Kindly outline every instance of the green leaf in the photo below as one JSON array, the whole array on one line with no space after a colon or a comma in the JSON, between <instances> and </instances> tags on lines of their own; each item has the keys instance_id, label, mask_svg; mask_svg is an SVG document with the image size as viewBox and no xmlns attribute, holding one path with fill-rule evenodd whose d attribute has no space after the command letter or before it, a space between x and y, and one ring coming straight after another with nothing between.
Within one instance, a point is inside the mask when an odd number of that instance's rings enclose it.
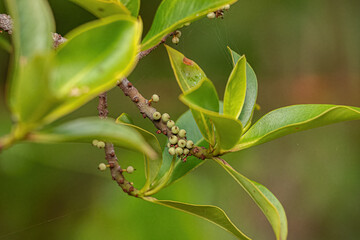
<instances>
[{"instance_id":1,"label":"green leaf","mask_svg":"<svg viewBox=\"0 0 360 240\"><path fill-rule=\"evenodd\" d=\"M235 226L231 221L223 210L218 207L209 205L201 205L189 204L180 202L165 200L158 200L154 198L146 197L148 198L143 198L144 200L171 208L202 218L208 221L217 225L227 231L231 233L239 239L248 240L250 239Z\"/></svg>"},{"instance_id":2,"label":"green leaf","mask_svg":"<svg viewBox=\"0 0 360 240\"><path fill-rule=\"evenodd\" d=\"M187 139L193 141L197 146L201 146L208 147L208 143L204 139L194 119L190 110L188 110L177 119L176 124L180 129L186 129L187 133ZM178 157L176 157L174 168L170 177L167 183L167 186L174 182L179 180L191 171L193 170L201 164L205 162L205 161L199 159L193 156L187 156L187 162L185 163ZM163 162L160 171L156 180L160 180L170 169L173 157L168 152L168 147L165 147L162 154ZM156 183L153 185L157 185Z\"/></svg>"},{"instance_id":3,"label":"green leaf","mask_svg":"<svg viewBox=\"0 0 360 240\"><path fill-rule=\"evenodd\" d=\"M9 53L13 52L12 51L12 47L10 43L7 39L2 36L4 35L0 35L0 48L1 48L8 52Z\"/></svg>"},{"instance_id":4,"label":"green leaf","mask_svg":"<svg viewBox=\"0 0 360 240\"><path fill-rule=\"evenodd\" d=\"M94 15L99 18L102 18L110 16L117 15L121 14L130 15L130 12L121 1L117 0L70 0L88 11Z\"/></svg>"},{"instance_id":5,"label":"green leaf","mask_svg":"<svg viewBox=\"0 0 360 240\"><path fill-rule=\"evenodd\" d=\"M179 86L183 92L185 92L197 85L201 81L205 78L207 78L205 74L201 68L193 61L187 58L180 52L166 45L165 46L167 50L172 68L177 81Z\"/></svg>"},{"instance_id":6,"label":"green leaf","mask_svg":"<svg viewBox=\"0 0 360 240\"><path fill-rule=\"evenodd\" d=\"M211 0L213 1L205 0L163 0L158 8L156 13L151 27L149 31L145 37L142 42L142 50L146 50L154 46L160 42L163 37L172 32L182 27L185 23L192 22L196 20L201 18L209 13L217 10L227 4L232 4L238 0Z\"/></svg>"},{"instance_id":7,"label":"green leaf","mask_svg":"<svg viewBox=\"0 0 360 240\"><path fill-rule=\"evenodd\" d=\"M139 13L140 7L140 0L121 0L121 1L131 13L131 15L137 17Z\"/></svg>"},{"instance_id":8,"label":"green leaf","mask_svg":"<svg viewBox=\"0 0 360 240\"><path fill-rule=\"evenodd\" d=\"M97 117L90 117L74 120L54 127L50 127L46 129L30 134L27 140L34 142L47 143L70 142L77 142L90 143L95 139L106 142L111 142L116 146L138 151L143 153L153 159L155 159L158 155L146 141L141 134L131 127L120 124L116 124L114 120L106 119L101 119Z\"/></svg>"},{"instance_id":9,"label":"green leaf","mask_svg":"<svg viewBox=\"0 0 360 240\"><path fill-rule=\"evenodd\" d=\"M43 59L52 49L53 41L50 33L55 31L55 26L53 17L47 1L43 0L34 0L30 1L18 0L7 0L6 2L11 16L13 20L13 34L12 34L14 50L14 54L11 72L9 75L9 96L8 101L13 115L17 122L21 117L22 111L26 108L20 105L24 102L18 98L28 98L29 105L31 104L32 100L33 91L38 92L44 89L41 85L43 83L44 79L34 77L25 79L19 76L21 72L27 72L32 71L32 73L38 70L33 70L27 65L38 65L40 55ZM30 88L21 87L25 83L22 81L27 81L26 85L31 85L32 82L34 86ZM39 58L36 60L33 58ZM42 71L40 68L38 71ZM24 88L20 91L18 90Z\"/></svg>"},{"instance_id":10,"label":"green leaf","mask_svg":"<svg viewBox=\"0 0 360 240\"><path fill-rule=\"evenodd\" d=\"M267 218L271 225L276 236L277 240L286 240L288 231L287 224L287 220L286 215L284 209L279 201L267 188L260 184L250 180L236 171L228 164L224 161L218 158L214 158L215 161L220 164L251 197L256 203L263 212Z\"/></svg>"},{"instance_id":11,"label":"green leaf","mask_svg":"<svg viewBox=\"0 0 360 240\"><path fill-rule=\"evenodd\" d=\"M198 111L201 115L201 119L197 119L195 115L194 117L201 131L201 125L210 122L214 124L216 129L216 139L215 152L216 154L224 152L231 149L238 143L242 133L242 125L240 121L233 117L223 114L219 114L219 105L216 93L216 90L210 80L205 79L195 87L180 96L180 100L187 105L191 109ZM217 102L217 110L215 107L215 99ZM206 139L205 135L203 134L204 138Z\"/></svg>"},{"instance_id":12,"label":"green leaf","mask_svg":"<svg viewBox=\"0 0 360 240\"><path fill-rule=\"evenodd\" d=\"M318 104L306 104L304 105L295 105L277 109L265 115L252 126L242 137L238 145L232 151L236 151L255 146L286 135L297 132L334 123L352 120L360 120L360 108L347 106Z\"/></svg>"},{"instance_id":13,"label":"green leaf","mask_svg":"<svg viewBox=\"0 0 360 240\"><path fill-rule=\"evenodd\" d=\"M134 124L133 120L132 120L131 116L126 113L122 113L116 120L117 123L121 123Z\"/></svg>"},{"instance_id":14,"label":"green leaf","mask_svg":"<svg viewBox=\"0 0 360 240\"><path fill-rule=\"evenodd\" d=\"M244 103L239 117L238 118L242 123L245 128L250 124L251 124L251 121L250 121L254 111L257 97L258 89L258 85L256 76L254 71L251 66L247 63L246 66L246 91ZM235 52L228 47L229 52L230 52L233 63L234 67L240 58L240 55Z\"/></svg>"},{"instance_id":15,"label":"green leaf","mask_svg":"<svg viewBox=\"0 0 360 240\"><path fill-rule=\"evenodd\" d=\"M84 25L76 29L67 35L68 41L60 46L55 56L55 64L51 86L52 92L62 99L62 104L46 117L45 121L50 122L62 116L67 114L81 106L99 94L116 86L118 80L128 75L134 67L137 61L138 45L141 33L142 24L131 16L119 15L98 20Z\"/></svg>"},{"instance_id":16,"label":"green leaf","mask_svg":"<svg viewBox=\"0 0 360 240\"><path fill-rule=\"evenodd\" d=\"M241 112L244 104L246 92L246 59L243 55L236 63L231 73L227 83L224 95L224 105L223 109L224 113L237 119Z\"/></svg>"}]
</instances>

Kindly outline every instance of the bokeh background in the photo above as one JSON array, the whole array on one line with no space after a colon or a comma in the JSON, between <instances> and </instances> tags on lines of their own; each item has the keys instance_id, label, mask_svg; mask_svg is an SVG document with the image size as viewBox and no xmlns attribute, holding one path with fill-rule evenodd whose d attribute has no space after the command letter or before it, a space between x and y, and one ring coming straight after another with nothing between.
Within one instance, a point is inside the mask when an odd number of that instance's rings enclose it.
<instances>
[{"instance_id":1,"label":"bokeh background","mask_svg":"<svg viewBox=\"0 0 360 240\"><path fill-rule=\"evenodd\" d=\"M226 50L227 45L246 56L257 74L259 85L258 102L262 109L255 114L256 119L273 109L291 104L312 103L327 103L360 106L360 0L326 0L258 1L240 0L227 12L224 19L210 20L205 18L182 30L183 34L179 46L168 43L199 64L215 84L221 97L232 66ZM177 211L129 197L112 181L108 173L102 173L97 170L97 165L104 160L104 153L88 144L70 144L40 145L23 143L3 152L0 156L0 239L127 239L131 240L146 239L235 239L232 235L204 220ZM289 228L289 239L359 239L360 232L360 122L346 122L292 135L225 157L238 171L250 178L267 186L281 201L287 213ZM242 230L254 239L274 239L271 227L261 212L248 196L220 167L209 161L156 196L161 199L179 200L191 203L217 205L223 208L238 226ZM136 69L129 78L146 97L156 93L162 97L157 109L177 117L187 109L176 97L180 94L163 45L139 63ZM96 18L90 14L66 0L50 0L57 24L57 32L64 35L76 26ZM133 104L116 88L109 93L110 116L115 117L124 112L130 113L137 124L152 131L156 131L149 121L144 121ZM10 131L10 115L5 103L4 89L9 56L4 50L0 49L0 136ZM117 153L123 166L133 165L138 171L130 177L138 188L144 183L142 155L118 148ZM144 33L148 30L160 0L143 1L140 13L144 23ZM97 114L97 100L93 101L60 121ZM1 0L0 12L6 11Z\"/></svg>"}]
</instances>

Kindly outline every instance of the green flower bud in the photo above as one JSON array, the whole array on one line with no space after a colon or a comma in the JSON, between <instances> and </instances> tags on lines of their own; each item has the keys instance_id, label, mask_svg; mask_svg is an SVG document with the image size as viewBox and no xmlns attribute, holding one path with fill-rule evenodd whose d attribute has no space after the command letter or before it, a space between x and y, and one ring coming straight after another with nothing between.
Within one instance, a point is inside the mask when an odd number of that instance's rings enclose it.
<instances>
[{"instance_id":1,"label":"green flower bud","mask_svg":"<svg viewBox=\"0 0 360 240\"><path fill-rule=\"evenodd\" d=\"M179 38L180 38L182 34L181 31L177 30L175 32L175 36Z\"/></svg>"},{"instance_id":2,"label":"green flower bud","mask_svg":"<svg viewBox=\"0 0 360 240\"><path fill-rule=\"evenodd\" d=\"M186 144L186 147L189 149L193 148L194 144L193 141L189 140L188 140Z\"/></svg>"},{"instance_id":3,"label":"green flower bud","mask_svg":"<svg viewBox=\"0 0 360 240\"><path fill-rule=\"evenodd\" d=\"M153 115L154 120L159 120L161 117L161 113L159 112L154 112Z\"/></svg>"},{"instance_id":4,"label":"green flower bud","mask_svg":"<svg viewBox=\"0 0 360 240\"><path fill-rule=\"evenodd\" d=\"M170 137L169 140L170 144L175 144L179 141L178 140L177 136L174 136L174 135Z\"/></svg>"},{"instance_id":5,"label":"green flower bud","mask_svg":"<svg viewBox=\"0 0 360 240\"><path fill-rule=\"evenodd\" d=\"M93 146L97 146L99 142L98 140L94 139L92 142L92 144Z\"/></svg>"},{"instance_id":6,"label":"green flower bud","mask_svg":"<svg viewBox=\"0 0 360 240\"><path fill-rule=\"evenodd\" d=\"M188 26L192 23L188 22L183 25Z\"/></svg>"},{"instance_id":7,"label":"green flower bud","mask_svg":"<svg viewBox=\"0 0 360 240\"><path fill-rule=\"evenodd\" d=\"M189 149L185 148L183 153L185 154L183 155L188 155L190 151Z\"/></svg>"},{"instance_id":8,"label":"green flower bud","mask_svg":"<svg viewBox=\"0 0 360 240\"><path fill-rule=\"evenodd\" d=\"M182 129L181 129L178 134L180 136L178 137L184 138L186 135L186 130Z\"/></svg>"},{"instance_id":9,"label":"green flower bud","mask_svg":"<svg viewBox=\"0 0 360 240\"><path fill-rule=\"evenodd\" d=\"M210 19L212 19L216 17L216 14L213 12L211 12L207 14L207 17Z\"/></svg>"},{"instance_id":10,"label":"green flower bud","mask_svg":"<svg viewBox=\"0 0 360 240\"><path fill-rule=\"evenodd\" d=\"M126 172L130 173L129 174L133 173L135 169L134 168L133 166L128 166L126 170Z\"/></svg>"},{"instance_id":11,"label":"green flower bud","mask_svg":"<svg viewBox=\"0 0 360 240\"><path fill-rule=\"evenodd\" d=\"M186 145L186 141L182 139L181 138L178 142L178 146L182 148L184 148Z\"/></svg>"},{"instance_id":12,"label":"green flower bud","mask_svg":"<svg viewBox=\"0 0 360 240\"><path fill-rule=\"evenodd\" d=\"M228 4L224 6L223 9L225 10L229 10L230 8L230 4Z\"/></svg>"},{"instance_id":13,"label":"green flower bud","mask_svg":"<svg viewBox=\"0 0 360 240\"><path fill-rule=\"evenodd\" d=\"M98 141L97 146L99 148L104 148L105 147L105 143L102 141Z\"/></svg>"},{"instance_id":14,"label":"green flower bud","mask_svg":"<svg viewBox=\"0 0 360 240\"><path fill-rule=\"evenodd\" d=\"M183 154L183 149L181 147L177 147L175 151L177 155L179 155Z\"/></svg>"},{"instance_id":15,"label":"green flower bud","mask_svg":"<svg viewBox=\"0 0 360 240\"><path fill-rule=\"evenodd\" d=\"M171 144L169 143L167 143L167 147L170 148L171 146Z\"/></svg>"},{"instance_id":16,"label":"green flower bud","mask_svg":"<svg viewBox=\"0 0 360 240\"><path fill-rule=\"evenodd\" d=\"M151 100L152 98L152 101L156 103L159 102L159 96L157 94L153 94Z\"/></svg>"},{"instance_id":17,"label":"green flower bud","mask_svg":"<svg viewBox=\"0 0 360 240\"><path fill-rule=\"evenodd\" d=\"M106 164L102 163L100 163L98 167L99 170L101 171L105 171L107 168Z\"/></svg>"},{"instance_id":18,"label":"green flower bud","mask_svg":"<svg viewBox=\"0 0 360 240\"><path fill-rule=\"evenodd\" d=\"M167 113L162 114L162 118L161 116L163 122L165 123L169 121L170 119L170 115Z\"/></svg>"},{"instance_id":19,"label":"green flower bud","mask_svg":"<svg viewBox=\"0 0 360 240\"><path fill-rule=\"evenodd\" d=\"M169 120L167 123L167 127L170 128L172 128L175 124L176 123L172 120Z\"/></svg>"},{"instance_id":20,"label":"green flower bud","mask_svg":"<svg viewBox=\"0 0 360 240\"><path fill-rule=\"evenodd\" d=\"M168 151L170 155L175 155L176 151L174 147L171 147L171 149L170 147Z\"/></svg>"},{"instance_id":21,"label":"green flower bud","mask_svg":"<svg viewBox=\"0 0 360 240\"><path fill-rule=\"evenodd\" d=\"M179 133L179 129L180 130L178 126L173 126L171 129L172 133L175 134Z\"/></svg>"},{"instance_id":22,"label":"green flower bud","mask_svg":"<svg viewBox=\"0 0 360 240\"><path fill-rule=\"evenodd\" d=\"M179 38L175 36L172 38L172 42L175 44L178 44L179 42Z\"/></svg>"}]
</instances>

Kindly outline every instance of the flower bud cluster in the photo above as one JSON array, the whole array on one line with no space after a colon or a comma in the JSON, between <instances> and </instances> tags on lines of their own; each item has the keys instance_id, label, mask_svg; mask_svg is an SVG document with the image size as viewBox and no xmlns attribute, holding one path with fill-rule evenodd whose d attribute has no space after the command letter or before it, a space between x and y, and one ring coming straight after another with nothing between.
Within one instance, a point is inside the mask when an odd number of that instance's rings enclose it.
<instances>
[{"instance_id":1,"label":"flower bud cluster","mask_svg":"<svg viewBox=\"0 0 360 240\"><path fill-rule=\"evenodd\" d=\"M173 35L172 41L174 44L178 44L180 40L181 35L182 35L181 31L177 30L173 33L172 37Z\"/></svg>"},{"instance_id":2,"label":"flower bud cluster","mask_svg":"<svg viewBox=\"0 0 360 240\"><path fill-rule=\"evenodd\" d=\"M219 18L219 17L223 18L225 9L226 11L230 9L230 4L226 4L228 5L225 5L221 8L214 12L209 12L207 15L208 18L210 19Z\"/></svg>"},{"instance_id":3,"label":"flower bud cluster","mask_svg":"<svg viewBox=\"0 0 360 240\"><path fill-rule=\"evenodd\" d=\"M104 148L105 146L105 142L97 140L98 139L94 139L92 142L92 145L97 147L100 148Z\"/></svg>"}]
</instances>

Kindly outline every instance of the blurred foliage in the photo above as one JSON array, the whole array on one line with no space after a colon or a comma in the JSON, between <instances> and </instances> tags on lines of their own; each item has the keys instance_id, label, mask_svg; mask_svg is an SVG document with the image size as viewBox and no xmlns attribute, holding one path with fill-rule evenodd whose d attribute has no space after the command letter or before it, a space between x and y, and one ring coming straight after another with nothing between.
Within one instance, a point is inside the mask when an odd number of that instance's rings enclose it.
<instances>
[{"instance_id":1,"label":"blurred foliage","mask_svg":"<svg viewBox=\"0 0 360 240\"><path fill-rule=\"evenodd\" d=\"M360 14L360 2L355 0L259 1L238 1L222 19L214 20L203 19L182 30L183 34L176 48L197 62L215 84L219 94L223 92L232 65L226 49L227 45L247 57L257 74L259 85L258 103L263 108L255 115L255 119L272 109L292 104L317 103L360 105ZM0 239L132 239L234 239L231 235L205 221L189 215L129 197L112 181L109 174L99 172L96 167L104 158L103 152L87 144L64 144L50 145L20 144L2 153L0 159ZM359 188L360 176L360 127L359 122L346 122L292 135L267 144L227 156L226 160L245 175L256 181L264 183L281 201L287 213L289 224L289 239L353 239L360 235L358 226L360 194ZM226 173L210 161L161 193L157 197L201 204L213 204L222 207L236 223L255 239L273 239L271 228L259 209ZM129 78L146 97L156 93L162 98L156 107L170 114L174 119L187 109L177 98L180 92L172 72L164 46L160 48L141 61ZM57 32L63 35L80 24L96 18L67 0L50 0L57 24ZM156 131L149 121L143 121L135 106L117 88L109 94L109 111L113 118L123 112L129 113L137 124L151 131ZM9 131L11 120L4 103L5 99L4 93L9 54L0 49L0 135ZM119 149L117 154L123 166L133 165L138 170L130 177L139 188L144 183L143 160L141 154ZM142 1L140 13L144 22L144 34L148 30L160 0ZM93 101L60 121L97 114L97 99ZM225 196L229 189L236 189L231 199ZM0 13L5 11L1 0Z\"/></svg>"}]
</instances>

